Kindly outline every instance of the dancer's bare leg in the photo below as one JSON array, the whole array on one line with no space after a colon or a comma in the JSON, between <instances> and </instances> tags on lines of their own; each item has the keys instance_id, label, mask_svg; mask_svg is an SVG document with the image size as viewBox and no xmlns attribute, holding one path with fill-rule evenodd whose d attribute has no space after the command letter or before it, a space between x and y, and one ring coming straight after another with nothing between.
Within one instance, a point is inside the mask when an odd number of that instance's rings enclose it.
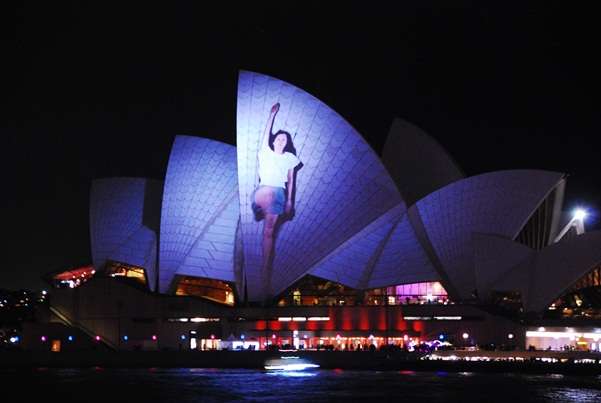
<instances>
[{"instance_id":1,"label":"dancer's bare leg","mask_svg":"<svg viewBox=\"0 0 601 403\"><path fill-rule=\"evenodd\" d=\"M265 213L263 232L262 247L263 251L262 272L265 281L264 284L266 295L268 295L270 288L270 283L271 277L270 266L274 245L274 234L278 216L275 214ZM272 202L273 202L274 194L273 190L268 188L259 188L255 194L255 203L259 205L263 211L267 211Z\"/></svg>"},{"instance_id":2,"label":"dancer's bare leg","mask_svg":"<svg viewBox=\"0 0 601 403\"><path fill-rule=\"evenodd\" d=\"M265 217L263 233L263 270L267 271L272 253L273 249L274 239L274 234L275 226L279 215L270 214L266 214Z\"/></svg>"}]
</instances>

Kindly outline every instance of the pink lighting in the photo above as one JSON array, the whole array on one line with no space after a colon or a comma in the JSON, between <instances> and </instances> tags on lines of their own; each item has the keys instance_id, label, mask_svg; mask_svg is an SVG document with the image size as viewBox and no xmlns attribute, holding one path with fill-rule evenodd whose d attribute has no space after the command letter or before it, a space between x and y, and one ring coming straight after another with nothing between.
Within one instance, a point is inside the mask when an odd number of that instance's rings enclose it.
<instances>
[{"instance_id":1,"label":"pink lighting","mask_svg":"<svg viewBox=\"0 0 601 403\"><path fill-rule=\"evenodd\" d=\"M41 341L44 342L47 340L46 336L41 336Z\"/></svg>"},{"instance_id":2,"label":"pink lighting","mask_svg":"<svg viewBox=\"0 0 601 403\"><path fill-rule=\"evenodd\" d=\"M399 285L391 287L388 287L388 294L393 296L394 300L393 304L402 304L438 302L440 303L448 298L448 294L440 282L422 282L420 283L415 283Z\"/></svg>"},{"instance_id":3,"label":"pink lighting","mask_svg":"<svg viewBox=\"0 0 601 403\"><path fill-rule=\"evenodd\" d=\"M152 340L155 341L157 340L157 336L156 335L152 335Z\"/></svg>"},{"instance_id":4,"label":"pink lighting","mask_svg":"<svg viewBox=\"0 0 601 403\"><path fill-rule=\"evenodd\" d=\"M96 341L100 341L100 336L98 335L96 335L95 338Z\"/></svg>"}]
</instances>

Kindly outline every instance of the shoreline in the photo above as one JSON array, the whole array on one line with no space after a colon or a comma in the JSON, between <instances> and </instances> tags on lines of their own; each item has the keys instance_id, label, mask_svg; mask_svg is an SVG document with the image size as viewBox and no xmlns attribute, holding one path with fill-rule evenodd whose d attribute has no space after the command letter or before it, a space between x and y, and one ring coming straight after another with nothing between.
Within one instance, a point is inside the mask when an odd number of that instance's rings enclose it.
<instances>
[{"instance_id":1,"label":"shoreline","mask_svg":"<svg viewBox=\"0 0 601 403\"><path fill-rule=\"evenodd\" d=\"M457 360L421 360L418 355L409 353L363 352L338 352L297 351L291 352L239 351L87 351L54 353L45 351L1 351L0 356L0 369L67 368L171 368L255 369L263 369L266 360L286 355L298 356L319 365L321 369L363 370L370 371L465 372L514 373L582 375L601 375L601 360L589 363L576 363L572 361L560 362L545 362L537 360L513 361L473 361L461 359Z\"/></svg>"}]
</instances>

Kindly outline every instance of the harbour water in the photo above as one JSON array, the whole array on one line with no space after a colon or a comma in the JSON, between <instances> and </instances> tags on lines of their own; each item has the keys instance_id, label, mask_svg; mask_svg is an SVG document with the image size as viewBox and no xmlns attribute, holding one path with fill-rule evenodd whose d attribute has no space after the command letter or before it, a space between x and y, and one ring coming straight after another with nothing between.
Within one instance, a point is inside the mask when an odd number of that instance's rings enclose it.
<instances>
[{"instance_id":1,"label":"harbour water","mask_svg":"<svg viewBox=\"0 0 601 403\"><path fill-rule=\"evenodd\" d=\"M319 402L340 401L452 402L601 402L601 376L574 376L555 374L536 375L530 374L506 373L384 371L318 370L294 372L273 372L261 370L241 369L150 368L118 369L95 367L72 369L56 368L0 369L0 381L3 396L14 396L10 401L109 402L190 402L253 401L293 402L298 401Z\"/></svg>"}]
</instances>

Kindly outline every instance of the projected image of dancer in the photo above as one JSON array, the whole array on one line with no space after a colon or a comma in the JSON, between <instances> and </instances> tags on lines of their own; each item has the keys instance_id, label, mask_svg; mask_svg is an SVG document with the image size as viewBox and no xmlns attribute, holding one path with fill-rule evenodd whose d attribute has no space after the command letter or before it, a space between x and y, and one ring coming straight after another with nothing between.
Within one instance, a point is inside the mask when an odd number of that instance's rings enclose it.
<instances>
[{"instance_id":1,"label":"projected image of dancer","mask_svg":"<svg viewBox=\"0 0 601 403\"><path fill-rule=\"evenodd\" d=\"M263 269L268 270L274 247L274 231L279 217L286 215L290 216L293 210L294 169L300 164L300 160L296 157L291 135L282 129L273 133L274 121L281 105L277 103L272 106L262 138L262 143L258 152L258 164L259 184L252 196L252 207L257 219L264 217L263 237L262 241L263 257Z\"/></svg>"}]
</instances>

